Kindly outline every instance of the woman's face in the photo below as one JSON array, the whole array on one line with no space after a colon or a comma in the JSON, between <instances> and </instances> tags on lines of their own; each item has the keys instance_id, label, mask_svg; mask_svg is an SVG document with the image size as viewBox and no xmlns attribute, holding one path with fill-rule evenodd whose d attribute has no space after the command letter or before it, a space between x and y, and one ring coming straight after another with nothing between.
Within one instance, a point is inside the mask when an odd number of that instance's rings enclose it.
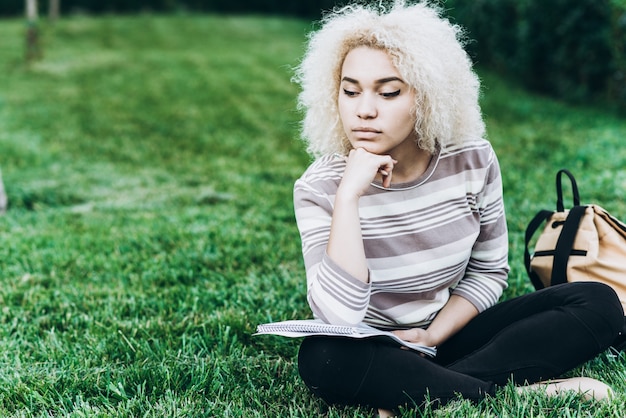
<instances>
[{"instance_id":1,"label":"woman's face","mask_svg":"<svg viewBox=\"0 0 626 418\"><path fill-rule=\"evenodd\" d=\"M342 66L338 105L339 112L344 130L353 148L362 148L374 154L387 154L400 158L403 150L416 150L414 127L415 117L412 111L414 104L414 92L404 80L393 64L387 52L369 47L357 47L347 54Z\"/></svg>"}]
</instances>

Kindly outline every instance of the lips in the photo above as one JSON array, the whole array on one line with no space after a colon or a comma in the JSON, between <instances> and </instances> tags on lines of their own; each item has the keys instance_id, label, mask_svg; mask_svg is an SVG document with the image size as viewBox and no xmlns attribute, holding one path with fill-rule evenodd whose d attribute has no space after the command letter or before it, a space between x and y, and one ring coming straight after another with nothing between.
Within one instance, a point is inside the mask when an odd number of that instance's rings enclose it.
<instances>
[{"instance_id":1,"label":"lips","mask_svg":"<svg viewBox=\"0 0 626 418\"><path fill-rule=\"evenodd\" d=\"M352 130L353 135L357 139L365 139L365 140L374 138L381 134L382 132L373 128L365 127L360 127Z\"/></svg>"},{"instance_id":2,"label":"lips","mask_svg":"<svg viewBox=\"0 0 626 418\"><path fill-rule=\"evenodd\" d=\"M353 132L367 132L376 133L380 133L382 132L373 128L367 127L359 127L354 129L353 128Z\"/></svg>"}]
</instances>

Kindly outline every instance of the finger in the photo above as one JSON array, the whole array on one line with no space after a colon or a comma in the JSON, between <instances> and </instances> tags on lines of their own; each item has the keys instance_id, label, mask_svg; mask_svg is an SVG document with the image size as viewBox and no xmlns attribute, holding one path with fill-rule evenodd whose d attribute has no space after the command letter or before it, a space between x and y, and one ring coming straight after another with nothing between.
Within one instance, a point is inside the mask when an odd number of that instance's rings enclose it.
<instances>
[{"instance_id":1,"label":"finger","mask_svg":"<svg viewBox=\"0 0 626 418\"><path fill-rule=\"evenodd\" d=\"M416 328L412 328L410 329L393 331L394 334L400 338L406 341L415 342L419 342L421 339L421 332L419 332L423 330Z\"/></svg>"},{"instance_id":2,"label":"finger","mask_svg":"<svg viewBox=\"0 0 626 418\"><path fill-rule=\"evenodd\" d=\"M379 169L382 170L387 171L385 172L389 173L392 171L394 167L397 162L396 160L389 158L391 159L385 159L382 161Z\"/></svg>"},{"instance_id":3,"label":"finger","mask_svg":"<svg viewBox=\"0 0 626 418\"><path fill-rule=\"evenodd\" d=\"M393 165L389 167L385 167L385 169L381 168L379 170L382 175L382 179L383 187L388 188L391 186L392 174Z\"/></svg>"},{"instance_id":4,"label":"finger","mask_svg":"<svg viewBox=\"0 0 626 418\"><path fill-rule=\"evenodd\" d=\"M406 340L407 340L407 331L403 330L395 330L391 332L401 339Z\"/></svg>"},{"instance_id":5,"label":"finger","mask_svg":"<svg viewBox=\"0 0 626 418\"><path fill-rule=\"evenodd\" d=\"M383 187L388 188L391 186L391 182L392 178L391 172L390 171L387 175L383 175L383 183L382 181Z\"/></svg>"}]
</instances>

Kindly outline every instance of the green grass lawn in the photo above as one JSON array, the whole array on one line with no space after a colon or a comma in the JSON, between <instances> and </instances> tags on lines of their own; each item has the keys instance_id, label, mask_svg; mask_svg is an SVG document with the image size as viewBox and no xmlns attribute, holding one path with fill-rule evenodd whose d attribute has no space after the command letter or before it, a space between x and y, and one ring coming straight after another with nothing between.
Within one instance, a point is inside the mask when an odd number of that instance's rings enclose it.
<instances>
[{"instance_id":1,"label":"green grass lawn","mask_svg":"<svg viewBox=\"0 0 626 418\"><path fill-rule=\"evenodd\" d=\"M299 341L270 336L251 337L257 323L311 316L305 298L305 281L291 195L293 183L311 161L297 137L299 115L295 110L296 86L290 83L291 69L299 60L310 23L279 18L150 15L130 17L72 17L43 28L44 59L27 67L23 62L24 21L0 20L0 164L11 205L8 214L0 218L0 417L98 416L185 417L205 416L358 417L372 413L364 408L330 408L311 396L298 378L295 360ZM598 203L626 219L626 121L595 108L574 108L526 93L488 73L481 73L484 80L483 110L503 171L511 244L511 284L505 298L532 291L522 266L523 228L538 209L555 207L554 173L565 166L577 174L584 202ZM461 400L439 410L403 411L410 417L626 416L626 356L606 352L574 373L602 378L613 386L618 396L610 403L582 402L574 396L550 400L540 394L517 396L511 388L476 406Z\"/></svg>"}]
</instances>

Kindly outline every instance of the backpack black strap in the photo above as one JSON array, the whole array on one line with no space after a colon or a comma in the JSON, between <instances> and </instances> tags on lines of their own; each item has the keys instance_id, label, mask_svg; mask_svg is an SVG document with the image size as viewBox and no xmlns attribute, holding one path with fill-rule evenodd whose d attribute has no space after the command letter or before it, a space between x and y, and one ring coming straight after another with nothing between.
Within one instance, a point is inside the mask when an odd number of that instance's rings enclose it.
<instances>
[{"instance_id":1,"label":"backpack black strap","mask_svg":"<svg viewBox=\"0 0 626 418\"><path fill-rule=\"evenodd\" d=\"M566 169L562 169L557 172L556 178L557 206L557 212L564 212L563 194L562 185L562 175L565 174L571 182L573 198L573 209L569 212L555 248L555 252L551 277L551 285L567 282L566 268L580 222L585 210L585 206L580 206L580 199L576 181L572 173Z\"/></svg>"},{"instance_id":2,"label":"backpack black strap","mask_svg":"<svg viewBox=\"0 0 626 418\"><path fill-rule=\"evenodd\" d=\"M580 206L580 199L577 184L574 177L572 173L566 169L562 169L557 172L556 179L557 203L557 212L564 212L564 208L562 186L562 182L561 178L563 174L567 175L570 181L572 186L573 200L573 206Z\"/></svg>"},{"instance_id":3,"label":"backpack black strap","mask_svg":"<svg viewBox=\"0 0 626 418\"><path fill-rule=\"evenodd\" d=\"M586 210L586 206L575 206L569 212L562 229L556 244L551 277L551 285L561 284L567 282L567 266L572 250L574 241L582 218Z\"/></svg>"},{"instance_id":4,"label":"backpack black strap","mask_svg":"<svg viewBox=\"0 0 626 418\"><path fill-rule=\"evenodd\" d=\"M565 237L565 226L560 236L556 247L551 279L551 284L555 284L567 281L566 272L568 258L570 254L581 217L584 213L584 205L581 214L575 213L574 218L570 212L566 220L569 224ZM528 225L525 235L524 262L527 273L536 290L541 289L545 287L536 273L532 271L530 266L531 258L529 250L529 244L534 234L541 224L549 219L555 212L546 210L542 210L534 217ZM556 206L557 212L565 212L564 208L562 184L562 177L564 173L571 181L574 209L580 206L580 199L577 184L574 176L568 169L560 169L556 175L556 182L557 202Z\"/></svg>"},{"instance_id":5,"label":"backpack black strap","mask_svg":"<svg viewBox=\"0 0 626 418\"><path fill-rule=\"evenodd\" d=\"M529 224L526 230L525 235L524 262L527 273L530 278L532 283L536 290L544 288L544 286L539 277L536 273L532 271L530 266L531 258L529 250L529 245L532 238L536 231L542 223L550 218L554 212L546 210L542 210L536 214Z\"/></svg>"}]
</instances>

